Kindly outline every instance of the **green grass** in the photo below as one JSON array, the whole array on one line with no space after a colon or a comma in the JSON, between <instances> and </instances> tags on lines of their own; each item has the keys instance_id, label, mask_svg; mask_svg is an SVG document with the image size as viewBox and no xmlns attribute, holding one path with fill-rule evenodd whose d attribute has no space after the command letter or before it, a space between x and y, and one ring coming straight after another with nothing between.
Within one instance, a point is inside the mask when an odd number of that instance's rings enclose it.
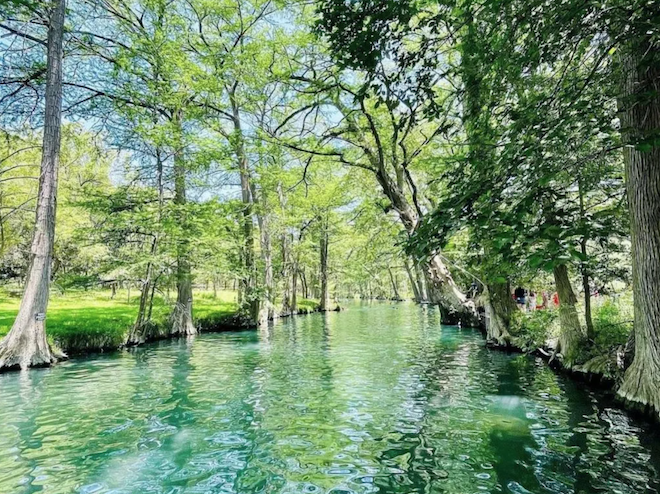
<instances>
[{"instance_id":1,"label":"green grass","mask_svg":"<svg viewBox=\"0 0 660 494\"><path fill-rule=\"evenodd\" d=\"M319 308L319 302L315 300L307 299L299 299L297 303L299 311L316 312Z\"/></svg>"},{"instance_id":2,"label":"green grass","mask_svg":"<svg viewBox=\"0 0 660 494\"><path fill-rule=\"evenodd\" d=\"M229 321L238 311L238 306L236 302L236 295L232 292L219 292L216 299L212 293L205 292L195 293L194 310L194 317L196 325L203 331L207 331L216 329Z\"/></svg>"},{"instance_id":3,"label":"green grass","mask_svg":"<svg viewBox=\"0 0 660 494\"><path fill-rule=\"evenodd\" d=\"M139 292L132 290L130 304L126 291L118 291L115 298L111 299L110 291L71 291L64 294L52 293L47 316L47 332L52 342L67 352L76 353L95 350L117 348L123 343L128 330L134 322L138 312ZM230 292L219 292L217 300L212 294L201 292L195 294L194 317L198 323L208 319L227 317L236 312L235 296ZM18 311L20 299L5 292L0 292L0 338L9 331ZM165 324L172 308L161 298L154 300L153 319L156 324Z\"/></svg>"},{"instance_id":4,"label":"green grass","mask_svg":"<svg viewBox=\"0 0 660 494\"><path fill-rule=\"evenodd\" d=\"M90 291L72 290L63 294L52 292L49 304L47 318L47 331L50 341L64 351L72 354L118 348L124 343L127 333L137 317L140 291L133 290L129 302L127 290L118 290L113 300L109 290L96 290ZM220 291L216 297L210 292L196 291L194 295L194 314L195 324L203 331L218 329L236 324L235 317L238 310L235 293L230 291ZM9 332L18 311L21 293L17 290L0 291L0 338ZM164 327L172 308L162 297L156 297L151 320L158 326ZM312 312L318 310L318 301L303 299L298 302L299 312Z\"/></svg>"}]
</instances>

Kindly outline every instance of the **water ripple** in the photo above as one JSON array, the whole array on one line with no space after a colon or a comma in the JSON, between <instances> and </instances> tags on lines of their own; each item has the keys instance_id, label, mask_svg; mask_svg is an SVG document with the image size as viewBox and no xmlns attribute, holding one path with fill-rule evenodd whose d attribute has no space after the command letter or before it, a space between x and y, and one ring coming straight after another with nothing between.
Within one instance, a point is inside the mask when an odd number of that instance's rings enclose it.
<instances>
[{"instance_id":1,"label":"water ripple","mask_svg":"<svg viewBox=\"0 0 660 494\"><path fill-rule=\"evenodd\" d=\"M200 336L190 340L162 342L131 351L68 362L51 369L0 375L0 494L240 493L501 493L659 493L660 442L648 425L632 419L605 398L555 374L534 358L487 351L478 332L440 326L437 310L409 305L379 304L369 308L357 306L345 313L296 317L262 331Z\"/></svg>"}]
</instances>

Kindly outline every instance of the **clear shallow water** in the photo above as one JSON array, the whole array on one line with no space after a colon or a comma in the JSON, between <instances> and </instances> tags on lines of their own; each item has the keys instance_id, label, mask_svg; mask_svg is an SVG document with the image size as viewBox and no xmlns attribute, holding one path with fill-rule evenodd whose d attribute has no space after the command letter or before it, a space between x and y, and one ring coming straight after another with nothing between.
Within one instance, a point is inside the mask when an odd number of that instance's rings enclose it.
<instances>
[{"instance_id":1,"label":"clear shallow water","mask_svg":"<svg viewBox=\"0 0 660 494\"><path fill-rule=\"evenodd\" d=\"M327 493L430 493L523 492L635 493L660 491L660 440L641 424L581 385L558 376L533 358L488 351L479 332L440 326L437 311L404 304L383 304L370 307L353 307L348 312L296 317L263 331L204 335L191 340L164 342L129 352L67 362L52 369L0 375L0 493Z\"/></svg>"}]
</instances>

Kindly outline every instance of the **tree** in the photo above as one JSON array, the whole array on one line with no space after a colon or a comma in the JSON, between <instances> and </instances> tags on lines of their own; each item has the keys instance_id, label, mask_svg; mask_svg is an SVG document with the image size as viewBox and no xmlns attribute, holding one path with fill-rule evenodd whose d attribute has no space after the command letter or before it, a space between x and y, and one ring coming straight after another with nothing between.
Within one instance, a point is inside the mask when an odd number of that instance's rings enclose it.
<instances>
[{"instance_id":1,"label":"tree","mask_svg":"<svg viewBox=\"0 0 660 494\"><path fill-rule=\"evenodd\" d=\"M65 0L54 0L50 7L50 13L48 34L46 90L43 147L34 235L32 243L30 267L19 312L10 332L0 344L0 368L10 368L18 366L22 369L34 366L49 365L56 361L58 354L51 349L46 337L46 315L50 287L51 267L55 229L55 224L57 193L57 179L60 153L61 131L63 41L65 12Z\"/></svg>"},{"instance_id":2,"label":"tree","mask_svg":"<svg viewBox=\"0 0 660 494\"><path fill-rule=\"evenodd\" d=\"M624 153L626 169L628 200L631 222L633 265L633 287L635 306L634 345L634 360L626 372L624 380L618 391L619 396L631 403L650 410L660 417L660 184L660 61L658 39L659 8L651 4L642 7L641 21L632 24L630 38L620 49L621 64L623 71L620 103L622 131L626 145Z\"/></svg>"},{"instance_id":3,"label":"tree","mask_svg":"<svg viewBox=\"0 0 660 494\"><path fill-rule=\"evenodd\" d=\"M446 115L437 121L429 115L434 110L424 101L410 100L408 90L399 90L396 81L400 74L391 75L385 67L372 74L337 70L320 55L322 59L302 64L292 78L290 91L301 96L297 109L282 118L282 124L273 132L292 149L326 159L333 159L343 166L369 173L379 186L388 203L385 209L394 212L409 235L413 235L421 224L429 205L413 172L431 148L431 143L449 127L452 116ZM455 282L440 252L432 252L419 262L424 271L420 279L427 287L430 300L442 306L444 320L449 323L461 321L469 325L477 325L475 308ZM376 91L385 91L384 99L380 100ZM329 68L320 71L318 65Z\"/></svg>"}]
</instances>

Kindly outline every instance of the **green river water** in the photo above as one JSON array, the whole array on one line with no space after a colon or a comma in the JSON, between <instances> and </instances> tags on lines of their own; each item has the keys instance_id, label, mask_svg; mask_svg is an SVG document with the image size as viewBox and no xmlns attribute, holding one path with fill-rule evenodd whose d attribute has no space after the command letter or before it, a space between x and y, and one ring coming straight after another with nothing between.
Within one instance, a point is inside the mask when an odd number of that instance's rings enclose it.
<instances>
[{"instance_id":1,"label":"green river water","mask_svg":"<svg viewBox=\"0 0 660 494\"><path fill-rule=\"evenodd\" d=\"M660 441L649 426L632 418L596 391L556 374L535 358L487 350L480 332L440 326L438 311L409 304L380 304L352 307L347 312L302 316L279 322L267 330L204 335L188 340L166 341L135 350L70 361L50 369L0 375L0 494L29 493L351 493L477 493L481 492L624 493L660 492Z\"/></svg>"}]
</instances>

